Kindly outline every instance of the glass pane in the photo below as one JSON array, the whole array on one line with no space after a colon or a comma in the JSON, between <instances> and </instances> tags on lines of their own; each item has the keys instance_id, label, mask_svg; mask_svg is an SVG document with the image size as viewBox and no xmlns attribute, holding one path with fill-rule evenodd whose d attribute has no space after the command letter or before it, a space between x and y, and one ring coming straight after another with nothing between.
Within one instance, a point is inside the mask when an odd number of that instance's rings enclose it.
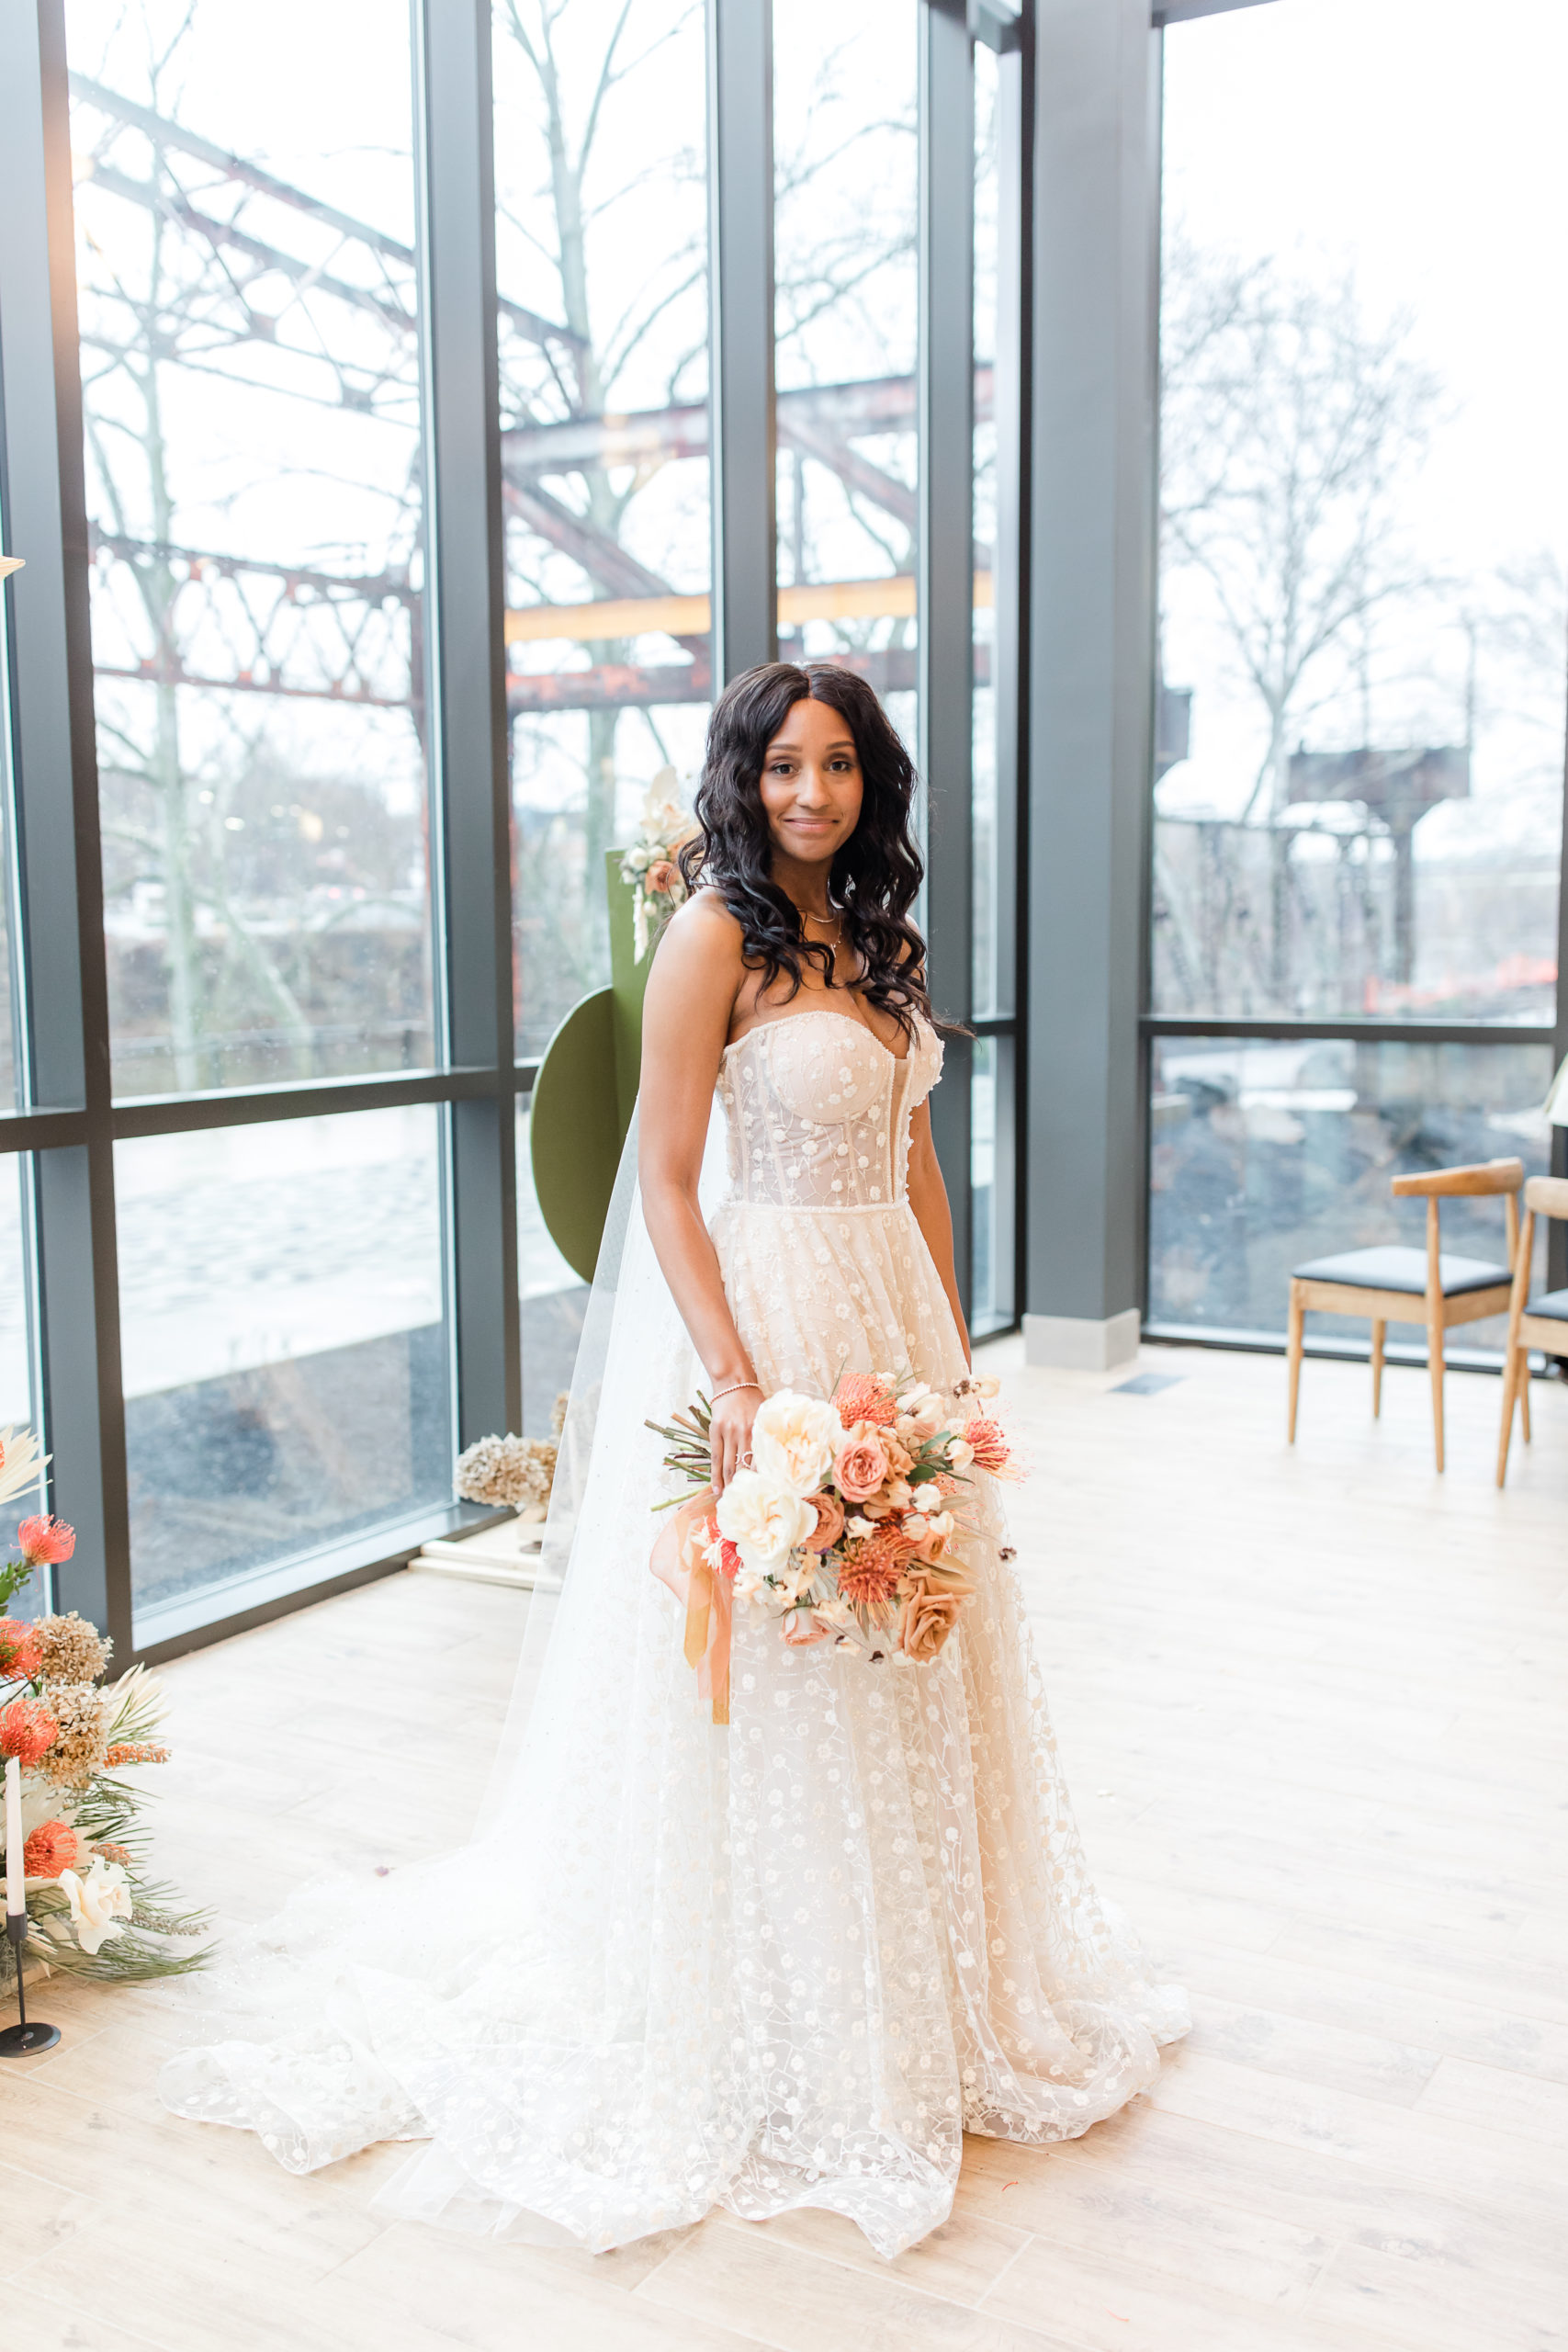
<instances>
[{"instance_id":1,"label":"glass pane","mask_svg":"<svg viewBox=\"0 0 1568 2352\"><path fill-rule=\"evenodd\" d=\"M780 650L784 658L830 657L858 669L878 689L906 741L916 742L915 682L918 444L914 372L918 340L918 10L916 0L794 0L774 15L775 225Z\"/></svg>"},{"instance_id":2,"label":"glass pane","mask_svg":"<svg viewBox=\"0 0 1568 2352\"><path fill-rule=\"evenodd\" d=\"M974 353L975 360L974 525L976 566L973 606L973 836L974 878L973 1011L979 1018L1011 1010L1011 978L1002 970L1002 931L1010 931L1000 902L1000 858L994 592L998 511L997 436L992 391L998 348L998 56L983 43L975 48L976 124Z\"/></svg>"},{"instance_id":3,"label":"glass pane","mask_svg":"<svg viewBox=\"0 0 1568 2352\"><path fill-rule=\"evenodd\" d=\"M1010 1326L1014 1319L1014 1159L1012 1106L1013 1046L1011 1038L976 1038L972 1050L971 1108L971 1329L976 1336Z\"/></svg>"},{"instance_id":4,"label":"glass pane","mask_svg":"<svg viewBox=\"0 0 1568 2352\"><path fill-rule=\"evenodd\" d=\"M451 1501L453 1461L450 1366L441 1231L440 1112L419 1106L120 1142L115 1148L134 1602L142 1610L198 1592Z\"/></svg>"},{"instance_id":5,"label":"glass pane","mask_svg":"<svg viewBox=\"0 0 1568 2352\"><path fill-rule=\"evenodd\" d=\"M500 356L520 1055L538 1054L570 1005L609 978L604 851L626 840L649 785L667 764L676 769L683 799L694 790L711 694L705 13L687 0L631 0L615 8L498 0L493 16Z\"/></svg>"},{"instance_id":6,"label":"glass pane","mask_svg":"<svg viewBox=\"0 0 1568 2352\"><path fill-rule=\"evenodd\" d=\"M519 1274L524 1404L523 1436L544 1437L551 1434L557 1400L570 1386L590 1290L561 1256L544 1225L533 1187L529 1152L529 1102L518 1101L516 1142Z\"/></svg>"},{"instance_id":7,"label":"glass pane","mask_svg":"<svg viewBox=\"0 0 1568 2352\"><path fill-rule=\"evenodd\" d=\"M0 1159L0 1428L26 1423L37 1430L37 1401L33 1381L31 1204L30 1197L30 1159L27 1155L8 1154Z\"/></svg>"},{"instance_id":8,"label":"glass pane","mask_svg":"<svg viewBox=\"0 0 1568 2352\"><path fill-rule=\"evenodd\" d=\"M1163 329L1163 656L1155 888L1155 1007L1165 1013L1421 1016L1550 1023L1554 1004L1568 606L1568 445L1559 390L1568 366L1568 288L1557 250L1568 191L1561 104L1568 81L1568 19L1557 0L1496 0L1484 13L1484 72L1469 0L1316 0L1312 7L1247 7L1179 26L1168 37Z\"/></svg>"},{"instance_id":9,"label":"glass pane","mask_svg":"<svg viewBox=\"0 0 1568 2352\"><path fill-rule=\"evenodd\" d=\"M113 1071L122 1095L430 1065L434 1059L421 632L423 571L420 382L408 12L400 0L278 0L258 41L254 22L220 0L68 0Z\"/></svg>"},{"instance_id":10,"label":"glass pane","mask_svg":"<svg viewBox=\"0 0 1568 2352\"><path fill-rule=\"evenodd\" d=\"M1524 1046L1161 1038L1154 1049L1149 1317L1154 1323L1282 1333L1292 1270L1315 1258L1393 1240L1425 1248L1426 1202L1391 1197L1393 1176L1507 1156L1522 1158L1528 1174L1547 1173L1551 1134L1540 1108L1552 1072L1549 1048ZM1501 1264L1506 1257L1503 1203L1497 1198L1443 1202L1440 1227L1444 1250ZM1453 1348L1501 1348L1505 1318L1459 1328L1450 1336ZM1369 1327L1334 1317L1322 1329L1336 1339L1364 1337ZM1421 1335L1398 1326L1390 1336L1408 1341Z\"/></svg>"},{"instance_id":11,"label":"glass pane","mask_svg":"<svg viewBox=\"0 0 1568 2352\"><path fill-rule=\"evenodd\" d=\"M11 582L0 583L0 1111L19 1106L15 1027L17 1006L12 966L12 868L14 839L15 778L12 710L10 699L12 666L8 625L11 598L21 590L14 575ZM0 548L8 544L4 526L4 505L0 503Z\"/></svg>"}]
</instances>

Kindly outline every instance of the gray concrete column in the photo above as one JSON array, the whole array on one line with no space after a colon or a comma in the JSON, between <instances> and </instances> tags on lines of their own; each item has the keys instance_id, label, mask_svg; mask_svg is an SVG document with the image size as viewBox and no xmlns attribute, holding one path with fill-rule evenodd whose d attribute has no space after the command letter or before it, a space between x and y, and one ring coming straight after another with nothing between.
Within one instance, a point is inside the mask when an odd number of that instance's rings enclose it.
<instances>
[{"instance_id":1,"label":"gray concrete column","mask_svg":"<svg viewBox=\"0 0 1568 2352\"><path fill-rule=\"evenodd\" d=\"M1041 0L1037 15L1032 451L1027 1025L1028 1213L1024 1329L1030 1362L1102 1368L1124 1360L1137 1348L1143 1276L1144 1087L1140 1045L1152 728L1156 468L1156 401L1159 36L1150 30L1149 0Z\"/></svg>"}]
</instances>

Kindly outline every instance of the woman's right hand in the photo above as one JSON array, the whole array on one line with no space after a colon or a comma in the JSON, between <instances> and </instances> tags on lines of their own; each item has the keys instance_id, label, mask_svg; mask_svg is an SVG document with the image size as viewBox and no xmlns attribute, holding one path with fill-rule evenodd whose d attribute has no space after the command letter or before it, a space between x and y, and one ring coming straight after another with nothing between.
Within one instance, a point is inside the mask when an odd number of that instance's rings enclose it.
<instances>
[{"instance_id":1,"label":"woman's right hand","mask_svg":"<svg viewBox=\"0 0 1568 2352\"><path fill-rule=\"evenodd\" d=\"M713 1489L716 1496L720 1496L739 1467L750 1466L752 1425L763 1397L760 1388L751 1385L730 1390L713 1405L710 1430Z\"/></svg>"}]
</instances>

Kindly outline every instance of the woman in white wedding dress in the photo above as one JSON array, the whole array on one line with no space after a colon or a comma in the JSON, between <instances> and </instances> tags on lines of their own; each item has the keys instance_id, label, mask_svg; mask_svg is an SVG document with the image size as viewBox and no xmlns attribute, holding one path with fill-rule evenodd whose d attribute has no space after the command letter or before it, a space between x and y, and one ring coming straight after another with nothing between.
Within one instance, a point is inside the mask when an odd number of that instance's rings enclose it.
<instances>
[{"instance_id":1,"label":"woman in white wedding dress","mask_svg":"<svg viewBox=\"0 0 1568 2352\"><path fill-rule=\"evenodd\" d=\"M981 1500L964 1563L976 1590L942 1654L923 1666L781 1641L778 1623L736 1611L728 1726L716 1726L683 1653L683 1613L649 1568L656 1502L673 1491L652 1430L701 1390L712 1396L715 1487L743 1461L761 1394L786 1386L827 1396L841 1372L907 1371L950 1395L969 1363L927 1101L942 1062L909 913L921 872L908 831L912 768L870 688L842 669L771 665L736 681L715 709L687 876L698 888L661 939L648 990L640 1108L641 1206L632 1200L619 1264L602 1264L594 1307L609 1317L604 1365L581 1366L551 1531L552 1556L570 1555L546 1655L525 1661L531 1710L485 1826L466 1852L374 1888L310 1892L240 1953L217 1987L234 2030L168 2063L163 2095L182 2115L254 2129L289 2168L305 2172L385 2136L428 2142L377 2200L380 2211L600 2249L696 2220L716 2204L751 2220L809 2205L845 2213L890 2257L938 2225L951 2210L964 2130L1038 2144L1080 2134L1155 2080L1158 2046L1187 2030L1181 1993L1150 1982L1134 1942L1108 1918L1088 1875L1054 1750L1022 1598L995 1504ZM705 1215L699 1182L716 1089L728 1136L727 1194Z\"/></svg>"}]
</instances>

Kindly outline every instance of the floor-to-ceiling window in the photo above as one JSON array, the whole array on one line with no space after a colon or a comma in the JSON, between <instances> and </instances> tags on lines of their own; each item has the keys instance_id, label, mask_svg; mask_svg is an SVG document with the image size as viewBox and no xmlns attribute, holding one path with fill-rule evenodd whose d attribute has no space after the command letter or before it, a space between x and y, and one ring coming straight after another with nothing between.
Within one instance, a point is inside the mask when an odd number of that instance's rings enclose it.
<instances>
[{"instance_id":1,"label":"floor-to-ceiling window","mask_svg":"<svg viewBox=\"0 0 1568 2352\"><path fill-rule=\"evenodd\" d=\"M1019 608L1020 375L1022 90L1021 62L1015 49L978 44L975 50L972 687L972 1022L976 1031L971 1074L972 1324L977 1332L1005 1329L1015 1320L1018 1236L1017 1085L1019 766L1018 612Z\"/></svg>"},{"instance_id":2,"label":"floor-to-ceiling window","mask_svg":"<svg viewBox=\"0 0 1568 2352\"><path fill-rule=\"evenodd\" d=\"M1157 1329L1279 1333L1291 1266L1323 1252L1413 1234L1388 1188L1397 1171L1517 1153L1533 1172L1550 1164L1544 1102L1558 1018L1568 596L1568 458L1555 393L1568 362L1568 296L1556 258L1568 169L1556 122L1568 81L1568 26L1549 0L1277 0L1173 25L1165 35L1159 662L1152 886L1149 1319ZM1450 1246L1495 1260L1504 1239L1495 1204L1451 1203Z\"/></svg>"},{"instance_id":3,"label":"floor-to-ceiling window","mask_svg":"<svg viewBox=\"0 0 1568 2352\"><path fill-rule=\"evenodd\" d=\"M705 10L689 0L637 0L615 9L541 0L497 0L493 14L500 410L506 572L507 700L513 837L514 989L517 1056L525 1080L572 1005L610 978L606 854L628 838L649 790L690 807L713 690ZM587 1290L556 1250L534 1201L528 1154L529 1093L518 1094L519 1249L525 1429L543 1435L570 1374Z\"/></svg>"},{"instance_id":4,"label":"floor-to-ceiling window","mask_svg":"<svg viewBox=\"0 0 1568 2352\"><path fill-rule=\"evenodd\" d=\"M607 868L653 786L688 802L700 760L737 552L716 492L717 355L741 332L712 282L735 191L717 186L716 106L744 112L729 168L769 158L772 228L776 528L747 548L787 655L837 655L869 675L923 757L922 596L961 615L975 652L973 753L943 770L944 807L973 831L973 989L952 1004L977 1028L958 1186L981 1325L1011 1316L1012 813L1017 793L1016 567L1005 552L1017 466L1017 137L1000 85L1016 69L1016 13L998 0L961 51L935 147L974 178L973 300L926 315L932 152L925 0L862 0L811 18L780 7L754 83L714 61L754 24L739 0L362 0L273 15L264 41L216 0L28 0L6 20L0 122L14 197L0 267L6 548L30 560L8 584L0 953L0 1420L35 1420L54 1453L48 1499L83 1532L61 1596L113 1625L123 1653L165 1647L375 1566L450 1524L454 1447L502 1422L540 1430L570 1374L585 1290L546 1231L527 1172L531 1081L560 1019L609 976ZM932 446L920 390L933 350L974 353L974 445ZM973 503L973 545L933 582L921 567L922 502L934 477ZM75 251L74 309L52 258Z\"/></svg>"},{"instance_id":5,"label":"floor-to-ceiling window","mask_svg":"<svg viewBox=\"0 0 1568 2352\"><path fill-rule=\"evenodd\" d=\"M116 1140L119 1328L133 1605L144 1621L252 1572L449 1500L451 1444L442 1115L437 1104L195 1126L183 1105L267 1085L433 1068L439 1062L425 692L425 497L412 56L402 13L377 0L276 13L242 74L221 0L140 0L115 11L72 0L67 9L111 1083L119 1101L157 1098L161 1131Z\"/></svg>"}]
</instances>

